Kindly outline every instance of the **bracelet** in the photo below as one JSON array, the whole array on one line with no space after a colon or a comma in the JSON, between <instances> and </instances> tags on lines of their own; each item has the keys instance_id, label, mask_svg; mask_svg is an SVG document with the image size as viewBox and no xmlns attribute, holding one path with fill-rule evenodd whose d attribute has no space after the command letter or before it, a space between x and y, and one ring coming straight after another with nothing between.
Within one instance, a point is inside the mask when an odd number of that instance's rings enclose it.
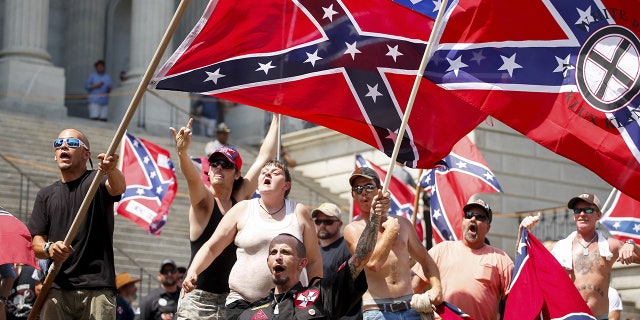
<instances>
[{"instance_id":1,"label":"bracelet","mask_svg":"<svg viewBox=\"0 0 640 320\"><path fill-rule=\"evenodd\" d=\"M49 251L50 248L53 243L54 242L45 242L47 243L43 244L43 251L46 258L51 258Z\"/></svg>"}]
</instances>

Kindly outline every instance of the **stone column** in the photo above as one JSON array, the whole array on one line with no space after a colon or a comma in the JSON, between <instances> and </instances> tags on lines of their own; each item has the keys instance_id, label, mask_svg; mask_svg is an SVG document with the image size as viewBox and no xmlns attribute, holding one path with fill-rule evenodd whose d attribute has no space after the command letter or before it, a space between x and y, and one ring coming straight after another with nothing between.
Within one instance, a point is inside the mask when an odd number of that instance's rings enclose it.
<instances>
[{"instance_id":1,"label":"stone column","mask_svg":"<svg viewBox=\"0 0 640 320\"><path fill-rule=\"evenodd\" d=\"M122 119L132 99L133 95L138 87L165 32L177 7L174 0L132 0L131 23L130 64L127 75L127 80L113 92L114 96L110 103L110 119ZM161 91L162 98L147 92L137 108L137 125L142 126L151 131L160 131L166 134L168 126L182 126L186 124L188 108L188 99L186 94L168 91ZM159 69L175 49L175 46L169 45L158 67Z\"/></svg>"},{"instance_id":2,"label":"stone column","mask_svg":"<svg viewBox=\"0 0 640 320\"><path fill-rule=\"evenodd\" d=\"M65 82L64 69L51 65L51 58L47 51L49 0L5 0L3 35L3 43L0 52L0 107L18 111L43 115L49 117L60 117L65 115L66 111L64 107L64 86Z\"/></svg>"}]
</instances>

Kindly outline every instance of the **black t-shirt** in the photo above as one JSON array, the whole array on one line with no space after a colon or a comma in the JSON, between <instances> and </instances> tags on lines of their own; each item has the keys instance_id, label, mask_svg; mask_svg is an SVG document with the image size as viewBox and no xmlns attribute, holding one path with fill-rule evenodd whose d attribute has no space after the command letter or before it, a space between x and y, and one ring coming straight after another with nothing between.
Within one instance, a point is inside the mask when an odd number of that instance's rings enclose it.
<instances>
[{"instance_id":1,"label":"black t-shirt","mask_svg":"<svg viewBox=\"0 0 640 320\"><path fill-rule=\"evenodd\" d=\"M320 247L323 264L323 273L327 278L331 273L336 273L338 269L344 262L349 260L351 254L343 237L341 237L329 245L324 247ZM340 320L355 320L362 319L362 302L359 298L355 306L348 311L346 315L340 318Z\"/></svg>"},{"instance_id":2,"label":"black t-shirt","mask_svg":"<svg viewBox=\"0 0 640 320\"><path fill-rule=\"evenodd\" d=\"M140 311L139 320L156 320L173 319L177 310L177 306L180 293L180 288L174 292L168 292L163 288L157 288L149 293L146 297L143 298L140 304Z\"/></svg>"},{"instance_id":3,"label":"black t-shirt","mask_svg":"<svg viewBox=\"0 0 640 320\"><path fill-rule=\"evenodd\" d=\"M36 298L35 288L37 281L32 278L35 269L32 267L27 265L23 265L19 275L15 280L7 300L7 304L5 307L7 316L7 320L27 320L29 315L37 297Z\"/></svg>"},{"instance_id":4,"label":"black t-shirt","mask_svg":"<svg viewBox=\"0 0 640 320\"><path fill-rule=\"evenodd\" d=\"M239 320L260 319L338 319L357 303L367 289L366 279L362 271L354 281L351 277L349 267L345 264L342 268L324 278L315 278L311 280L309 287L303 287L299 282L285 294L275 298L273 288L269 296L254 302L240 315ZM278 316L274 312L276 305L276 299L281 303L277 303L278 311Z\"/></svg>"},{"instance_id":5,"label":"black t-shirt","mask_svg":"<svg viewBox=\"0 0 640 320\"><path fill-rule=\"evenodd\" d=\"M53 286L67 290L74 289L90 289L111 288L115 291L115 273L113 247L114 215L114 203L120 200L121 196L111 196L105 187L106 177L104 177L100 184L71 244L74 250L63 264L55 279ZM63 241L66 236L95 176L99 171L87 170L79 179L65 183L57 181L51 185L40 190L36 197L32 214L28 224L31 235L47 235L50 242Z\"/></svg>"}]
</instances>

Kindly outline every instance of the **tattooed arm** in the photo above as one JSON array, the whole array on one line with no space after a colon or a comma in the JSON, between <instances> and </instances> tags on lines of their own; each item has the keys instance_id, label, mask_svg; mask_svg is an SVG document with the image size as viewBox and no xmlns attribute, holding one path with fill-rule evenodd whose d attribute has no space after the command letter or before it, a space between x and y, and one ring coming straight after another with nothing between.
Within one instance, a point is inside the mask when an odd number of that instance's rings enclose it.
<instances>
[{"instance_id":1,"label":"tattooed arm","mask_svg":"<svg viewBox=\"0 0 640 320\"><path fill-rule=\"evenodd\" d=\"M349 267L353 279L355 279L364 268L371 255L377 241L381 218L389 210L390 202L390 197L388 191L384 197L379 189L378 194L374 197L371 208L372 208L372 213L369 220L364 228L356 245L355 251L349 261Z\"/></svg>"}]
</instances>

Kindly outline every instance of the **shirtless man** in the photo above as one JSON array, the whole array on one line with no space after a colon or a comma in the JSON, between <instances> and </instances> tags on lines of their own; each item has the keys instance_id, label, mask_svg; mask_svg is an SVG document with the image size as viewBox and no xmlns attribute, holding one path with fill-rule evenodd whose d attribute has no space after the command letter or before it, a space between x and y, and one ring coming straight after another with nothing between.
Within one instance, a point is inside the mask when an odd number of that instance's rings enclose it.
<instances>
[{"instance_id":1,"label":"shirtless man","mask_svg":"<svg viewBox=\"0 0 640 320\"><path fill-rule=\"evenodd\" d=\"M571 199L568 203L568 208L573 210L577 230L565 238L552 245L551 252L565 269L594 315L597 317L608 314L608 291L612 267L616 261L627 264L640 262L640 248L632 239L625 242L612 238L605 238L596 228L596 224L602 215L599 198L592 194L584 193ZM541 218L537 216L529 216L524 219L520 225L520 229L526 228L530 231Z\"/></svg>"},{"instance_id":2,"label":"shirtless man","mask_svg":"<svg viewBox=\"0 0 640 320\"><path fill-rule=\"evenodd\" d=\"M385 318L393 313L407 320L420 319L419 313L412 309L411 302L413 295L410 274L411 265L410 261L412 257L423 266L423 271L430 281L433 288L422 295L436 305L442 302L442 293L437 266L428 254L426 248L421 244L413 226L410 221L402 217L387 217L389 195L385 194L387 208L381 218L382 224L378 232L378 240L365 268L368 290L363 296L363 320ZM373 196L378 195L382 198L380 180L374 169L363 167L355 170L350 177L349 182L352 188L352 196L361 210L361 216L346 226L344 232L345 239L352 254L355 252L357 242L373 212L371 207Z\"/></svg>"}]
</instances>

